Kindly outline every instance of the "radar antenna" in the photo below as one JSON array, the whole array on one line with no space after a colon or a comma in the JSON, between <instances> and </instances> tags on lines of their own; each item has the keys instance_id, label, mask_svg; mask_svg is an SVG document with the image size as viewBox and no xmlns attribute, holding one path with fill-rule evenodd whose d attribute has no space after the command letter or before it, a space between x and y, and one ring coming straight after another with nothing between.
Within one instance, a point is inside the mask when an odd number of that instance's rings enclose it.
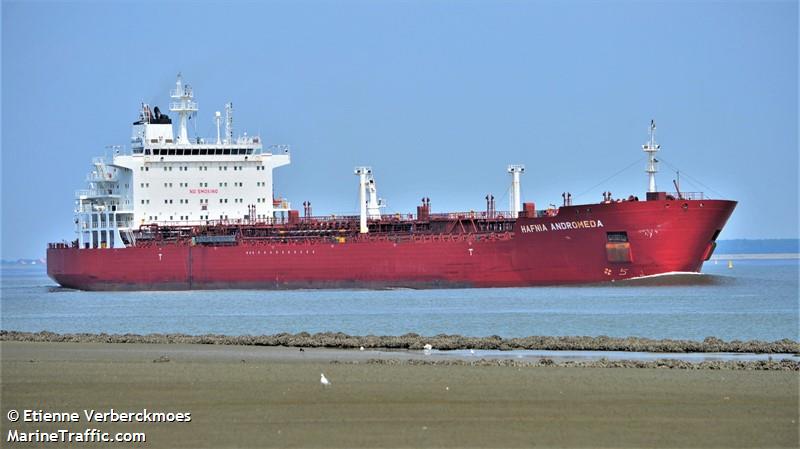
<instances>
[{"instance_id":1,"label":"radar antenna","mask_svg":"<svg viewBox=\"0 0 800 449\"><path fill-rule=\"evenodd\" d=\"M175 101L170 104L170 111L179 113L180 123L180 128L179 132L178 143L185 144L189 143L187 127L187 121L190 115L195 114L198 109L198 105L193 99L193 92L191 86L187 84L183 84L182 75L178 72L176 84L176 89L170 92L171 96Z\"/></svg>"}]
</instances>

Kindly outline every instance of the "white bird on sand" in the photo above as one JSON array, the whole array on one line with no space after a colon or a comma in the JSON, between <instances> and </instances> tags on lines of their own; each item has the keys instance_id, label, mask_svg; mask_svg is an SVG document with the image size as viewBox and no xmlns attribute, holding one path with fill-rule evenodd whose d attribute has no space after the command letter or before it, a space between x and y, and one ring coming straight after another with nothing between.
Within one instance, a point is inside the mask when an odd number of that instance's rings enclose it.
<instances>
[{"instance_id":1,"label":"white bird on sand","mask_svg":"<svg viewBox=\"0 0 800 449\"><path fill-rule=\"evenodd\" d=\"M432 345L431 344L427 344L423 346L424 352L425 355L430 355L430 353L432 349Z\"/></svg>"},{"instance_id":2,"label":"white bird on sand","mask_svg":"<svg viewBox=\"0 0 800 449\"><path fill-rule=\"evenodd\" d=\"M365 349L362 345L360 348L360 351L364 351Z\"/></svg>"},{"instance_id":3,"label":"white bird on sand","mask_svg":"<svg viewBox=\"0 0 800 449\"><path fill-rule=\"evenodd\" d=\"M327 379L323 373L321 373L320 381L323 386L326 387L330 386L331 384L331 382Z\"/></svg>"}]
</instances>

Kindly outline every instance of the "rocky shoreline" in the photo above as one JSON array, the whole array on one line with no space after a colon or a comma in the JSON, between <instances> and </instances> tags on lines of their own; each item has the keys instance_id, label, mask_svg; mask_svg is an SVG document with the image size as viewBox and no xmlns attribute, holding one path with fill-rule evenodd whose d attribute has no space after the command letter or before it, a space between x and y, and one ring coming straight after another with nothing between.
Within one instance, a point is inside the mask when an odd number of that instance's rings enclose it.
<instances>
[{"instance_id":1,"label":"rocky shoreline","mask_svg":"<svg viewBox=\"0 0 800 449\"><path fill-rule=\"evenodd\" d=\"M559 350L582 351L617 351L663 353L714 352L777 354L800 354L800 343L787 339L770 342L757 340L739 341L726 341L713 337L707 337L702 341L640 338L636 337L618 338L603 336L595 337L581 336L559 337L534 336L518 338L503 338L499 336L471 337L456 335L423 336L413 333L396 336L353 336L342 333L325 332L312 334L304 332L295 334L285 333L256 336L232 336L208 334L202 335L172 334L93 334L89 333L61 334L45 331L36 333L0 330L0 341L99 343L184 344L236 345L243 346L281 346L305 348L374 349L393 349L422 350L427 344L438 350L474 349L479 350Z\"/></svg>"}]
</instances>

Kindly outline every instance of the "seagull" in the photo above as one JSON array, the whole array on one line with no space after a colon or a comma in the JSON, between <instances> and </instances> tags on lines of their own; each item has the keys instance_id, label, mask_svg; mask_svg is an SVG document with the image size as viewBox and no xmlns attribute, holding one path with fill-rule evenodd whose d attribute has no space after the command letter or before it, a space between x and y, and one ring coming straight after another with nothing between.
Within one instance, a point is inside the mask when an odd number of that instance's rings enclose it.
<instances>
[{"instance_id":1,"label":"seagull","mask_svg":"<svg viewBox=\"0 0 800 449\"><path fill-rule=\"evenodd\" d=\"M323 386L326 387L330 386L331 384L331 382L327 379L323 373L321 373L320 381Z\"/></svg>"},{"instance_id":2,"label":"seagull","mask_svg":"<svg viewBox=\"0 0 800 449\"><path fill-rule=\"evenodd\" d=\"M360 351L364 351L365 349L362 345L360 348Z\"/></svg>"},{"instance_id":3,"label":"seagull","mask_svg":"<svg viewBox=\"0 0 800 449\"><path fill-rule=\"evenodd\" d=\"M424 354L426 355L430 355L432 349L432 345L431 344L427 344L423 346L424 350Z\"/></svg>"}]
</instances>

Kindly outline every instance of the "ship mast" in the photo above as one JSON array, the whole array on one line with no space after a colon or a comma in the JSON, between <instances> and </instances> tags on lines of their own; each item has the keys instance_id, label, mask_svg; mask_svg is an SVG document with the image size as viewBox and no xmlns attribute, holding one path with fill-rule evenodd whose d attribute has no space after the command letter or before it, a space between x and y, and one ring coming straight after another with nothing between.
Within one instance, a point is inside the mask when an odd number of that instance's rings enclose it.
<instances>
[{"instance_id":1,"label":"ship mast","mask_svg":"<svg viewBox=\"0 0 800 449\"><path fill-rule=\"evenodd\" d=\"M364 234L368 233L367 216L367 176L372 173L371 167L359 166L361 167L355 167L354 172L355 175L359 176L359 188L360 216L359 224L360 233Z\"/></svg>"},{"instance_id":2,"label":"ship mast","mask_svg":"<svg viewBox=\"0 0 800 449\"><path fill-rule=\"evenodd\" d=\"M171 98L177 101L170 103L170 111L179 113L180 127L178 141L179 144L189 144L187 128L187 121L190 115L196 113L198 109L197 103L193 101L193 94L191 86L183 84L181 73L177 74L176 89L171 92Z\"/></svg>"},{"instance_id":3,"label":"ship mast","mask_svg":"<svg viewBox=\"0 0 800 449\"><path fill-rule=\"evenodd\" d=\"M655 142L655 134L656 126L654 120L651 120L649 131L649 135L650 137L648 143L641 146L644 152L648 153L648 162L646 170L649 177L649 185L648 192L657 192L655 177L657 170L657 165L658 161L654 155L660 150L660 145Z\"/></svg>"},{"instance_id":4,"label":"ship mast","mask_svg":"<svg viewBox=\"0 0 800 449\"><path fill-rule=\"evenodd\" d=\"M231 102L225 104L226 124L226 132L225 143L229 144L233 143L233 106Z\"/></svg>"},{"instance_id":5,"label":"ship mast","mask_svg":"<svg viewBox=\"0 0 800 449\"><path fill-rule=\"evenodd\" d=\"M524 165L510 164L512 165L508 165L507 171L511 176L511 185L509 201L509 209L512 218L516 218L521 210L520 176L524 172L525 168Z\"/></svg>"}]
</instances>

